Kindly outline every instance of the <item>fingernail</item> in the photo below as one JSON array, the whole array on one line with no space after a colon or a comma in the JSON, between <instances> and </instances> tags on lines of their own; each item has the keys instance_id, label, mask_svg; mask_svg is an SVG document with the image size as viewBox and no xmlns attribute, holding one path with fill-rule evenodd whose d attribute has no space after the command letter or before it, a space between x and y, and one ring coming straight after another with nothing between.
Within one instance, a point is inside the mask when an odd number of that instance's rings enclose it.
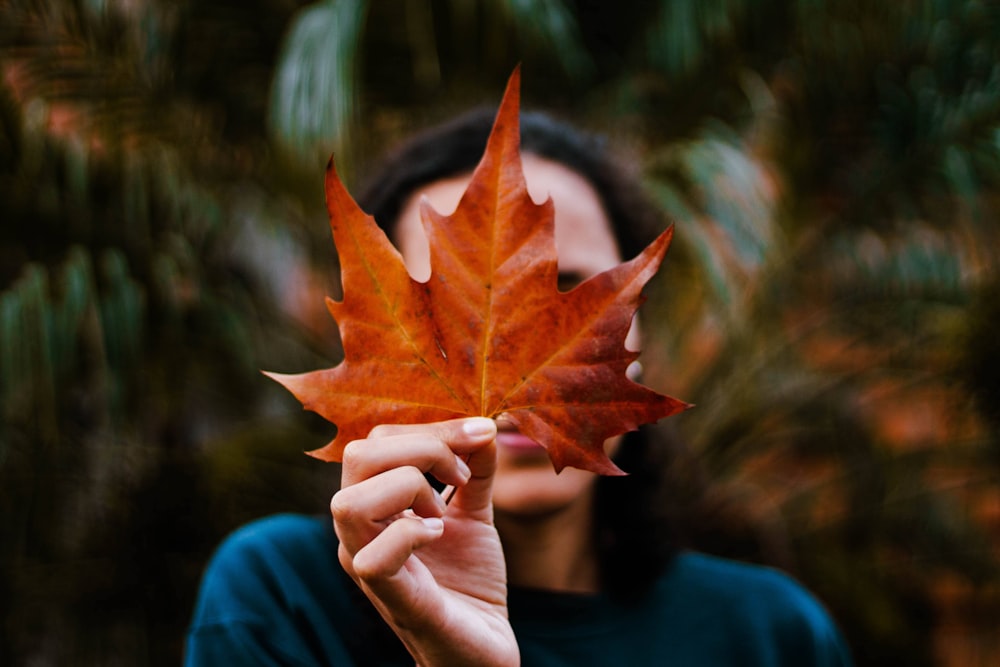
<instances>
[{"instance_id":1,"label":"fingernail","mask_svg":"<svg viewBox=\"0 0 1000 667\"><path fill-rule=\"evenodd\" d=\"M469 467L462 457L456 456L456 463L457 469L460 475L463 479L468 480L471 476L471 471Z\"/></svg>"},{"instance_id":2,"label":"fingernail","mask_svg":"<svg viewBox=\"0 0 1000 667\"><path fill-rule=\"evenodd\" d=\"M421 518L421 521L427 529L433 532L442 532L444 527L443 519L436 517Z\"/></svg>"},{"instance_id":3,"label":"fingernail","mask_svg":"<svg viewBox=\"0 0 1000 667\"><path fill-rule=\"evenodd\" d=\"M435 490L434 495L435 501L442 513L447 510L447 503L441 493Z\"/></svg>"},{"instance_id":4,"label":"fingernail","mask_svg":"<svg viewBox=\"0 0 1000 667\"><path fill-rule=\"evenodd\" d=\"M481 417L465 420L462 427L463 431L468 437L479 438L495 435L496 431L495 423L490 419Z\"/></svg>"}]
</instances>

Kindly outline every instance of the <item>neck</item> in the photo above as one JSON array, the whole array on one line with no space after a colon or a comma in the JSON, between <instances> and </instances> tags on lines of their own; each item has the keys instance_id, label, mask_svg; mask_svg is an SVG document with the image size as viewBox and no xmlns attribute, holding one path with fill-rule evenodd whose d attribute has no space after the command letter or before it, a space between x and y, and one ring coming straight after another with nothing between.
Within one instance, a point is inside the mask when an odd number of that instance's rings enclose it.
<instances>
[{"instance_id":1,"label":"neck","mask_svg":"<svg viewBox=\"0 0 1000 667\"><path fill-rule=\"evenodd\" d=\"M592 529L593 493L585 493L570 505L542 515L528 515L496 512L495 522L502 539L509 583L517 586L569 592L592 593L599 591L597 560L593 546Z\"/></svg>"}]
</instances>

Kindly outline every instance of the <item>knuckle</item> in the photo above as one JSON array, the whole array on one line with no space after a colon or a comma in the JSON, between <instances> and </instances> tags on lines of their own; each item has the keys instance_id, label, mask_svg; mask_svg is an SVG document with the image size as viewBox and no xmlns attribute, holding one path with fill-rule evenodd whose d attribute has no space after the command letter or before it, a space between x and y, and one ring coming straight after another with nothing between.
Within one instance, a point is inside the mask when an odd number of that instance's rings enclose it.
<instances>
[{"instance_id":1,"label":"knuckle","mask_svg":"<svg viewBox=\"0 0 1000 667\"><path fill-rule=\"evenodd\" d=\"M340 523L350 523L356 516L356 510L354 505L351 501L350 496L343 491L338 491L332 498L330 504L330 512L335 522Z\"/></svg>"},{"instance_id":2,"label":"knuckle","mask_svg":"<svg viewBox=\"0 0 1000 667\"><path fill-rule=\"evenodd\" d=\"M440 436L433 439L433 452L436 457L446 460L454 455L445 438Z\"/></svg>"},{"instance_id":3,"label":"knuckle","mask_svg":"<svg viewBox=\"0 0 1000 667\"><path fill-rule=\"evenodd\" d=\"M374 567L370 560L365 558L363 557L357 557L353 560L352 565L354 573L358 580L363 581L370 581L374 579L378 576L378 569Z\"/></svg>"},{"instance_id":4,"label":"knuckle","mask_svg":"<svg viewBox=\"0 0 1000 667\"><path fill-rule=\"evenodd\" d=\"M355 440L350 442L346 445L342 454L342 466L350 468L355 467L359 464L364 452L363 446L364 440Z\"/></svg>"},{"instance_id":5,"label":"knuckle","mask_svg":"<svg viewBox=\"0 0 1000 667\"><path fill-rule=\"evenodd\" d=\"M356 574L353 563L354 559L352 555L345 546L341 543L338 548L338 559L342 567L352 578L356 578Z\"/></svg>"},{"instance_id":6,"label":"knuckle","mask_svg":"<svg viewBox=\"0 0 1000 667\"><path fill-rule=\"evenodd\" d=\"M368 439L377 439L386 437L390 435L391 427L384 424L380 424L371 429L368 435Z\"/></svg>"},{"instance_id":7,"label":"knuckle","mask_svg":"<svg viewBox=\"0 0 1000 667\"><path fill-rule=\"evenodd\" d=\"M413 488L415 491L428 484L427 480L422 470L418 467L410 465L399 468L399 473L402 479L400 480L409 488Z\"/></svg>"},{"instance_id":8,"label":"knuckle","mask_svg":"<svg viewBox=\"0 0 1000 667\"><path fill-rule=\"evenodd\" d=\"M375 557L371 557L368 551L363 550L355 555L351 565L355 576L362 581L373 581L386 575L386 569L382 561Z\"/></svg>"}]
</instances>

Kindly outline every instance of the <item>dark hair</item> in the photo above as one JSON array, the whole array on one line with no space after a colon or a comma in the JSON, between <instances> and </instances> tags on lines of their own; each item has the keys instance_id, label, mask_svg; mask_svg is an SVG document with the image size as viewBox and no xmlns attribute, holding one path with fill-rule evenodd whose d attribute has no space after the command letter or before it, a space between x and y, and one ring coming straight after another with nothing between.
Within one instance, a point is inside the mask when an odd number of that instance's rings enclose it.
<instances>
[{"instance_id":1,"label":"dark hair","mask_svg":"<svg viewBox=\"0 0 1000 667\"><path fill-rule=\"evenodd\" d=\"M623 477L600 477L596 483L594 535L601 587L606 593L621 598L643 591L659 574L679 546L679 506L666 496L677 487L667 480L680 449L675 438L652 436L652 429L627 434L616 456L616 463L630 474ZM607 153L605 142L539 111L521 114L521 151L562 163L585 178L596 191L609 218L622 257L636 256L663 226L661 217L644 197L637 176ZM493 122L494 110L484 109L469 112L443 124L421 132L390 153L369 178L357 202L392 236L397 219L408 198L420 187L441 179L473 171L482 156Z\"/></svg>"},{"instance_id":2,"label":"dark hair","mask_svg":"<svg viewBox=\"0 0 1000 667\"><path fill-rule=\"evenodd\" d=\"M633 166L614 159L606 149L606 142L603 138L581 132L547 114L539 112L523 112L520 117L521 150L563 164L584 177L596 191L608 217L622 257L630 258L638 254L664 226L662 217L644 196ZM481 160L493 122L495 110L483 108L474 110L417 134L390 153L367 178L356 201L392 238L395 225L405 203L420 187L435 181L472 171Z\"/></svg>"}]
</instances>

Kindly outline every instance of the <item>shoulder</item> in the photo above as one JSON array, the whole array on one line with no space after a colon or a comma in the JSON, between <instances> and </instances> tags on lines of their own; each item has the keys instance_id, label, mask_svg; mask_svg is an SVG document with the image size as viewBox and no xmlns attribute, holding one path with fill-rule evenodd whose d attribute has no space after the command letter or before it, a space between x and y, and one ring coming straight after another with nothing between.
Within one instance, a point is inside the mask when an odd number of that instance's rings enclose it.
<instances>
[{"instance_id":1,"label":"shoulder","mask_svg":"<svg viewBox=\"0 0 1000 667\"><path fill-rule=\"evenodd\" d=\"M223 541L205 569L186 640L185 653L187 666L231 664L250 665L276 665L367 664L367 616L359 613L353 585L337 562L337 545L331 524L327 518L283 514L255 521L236 530Z\"/></svg>"},{"instance_id":2,"label":"shoulder","mask_svg":"<svg viewBox=\"0 0 1000 667\"><path fill-rule=\"evenodd\" d=\"M251 621L256 615L269 616L274 609L311 585L307 578L309 572L325 572L336 563L336 544L332 529L322 518L301 515L281 514L254 521L239 528L224 539L209 562L203 575L196 621L203 623L219 622L227 617L240 616Z\"/></svg>"},{"instance_id":3,"label":"shoulder","mask_svg":"<svg viewBox=\"0 0 1000 667\"><path fill-rule=\"evenodd\" d=\"M847 648L833 619L819 600L801 584L789 575L773 568L749 564L693 552L686 552L678 555L659 583L660 599L667 598L668 604L685 606L704 622L709 623L750 652L764 652L788 656L780 664L849 665L850 661Z\"/></svg>"},{"instance_id":4,"label":"shoulder","mask_svg":"<svg viewBox=\"0 0 1000 667\"><path fill-rule=\"evenodd\" d=\"M240 527L223 540L210 562L209 571L237 564L251 568L283 561L289 563L319 555L327 558L332 548L335 554L336 541L328 520L324 517L289 514L279 514L254 521Z\"/></svg>"},{"instance_id":5,"label":"shoulder","mask_svg":"<svg viewBox=\"0 0 1000 667\"><path fill-rule=\"evenodd\" d=\"M684 552L677 556L667 573L674 585L682 585L714 598L731 603L751 602L758 603L772 603L777 605L809 608L819 605L814 597L800 584L787 574L774 568L741 562L695 552Z\"/></svg>"}]
</instances>

